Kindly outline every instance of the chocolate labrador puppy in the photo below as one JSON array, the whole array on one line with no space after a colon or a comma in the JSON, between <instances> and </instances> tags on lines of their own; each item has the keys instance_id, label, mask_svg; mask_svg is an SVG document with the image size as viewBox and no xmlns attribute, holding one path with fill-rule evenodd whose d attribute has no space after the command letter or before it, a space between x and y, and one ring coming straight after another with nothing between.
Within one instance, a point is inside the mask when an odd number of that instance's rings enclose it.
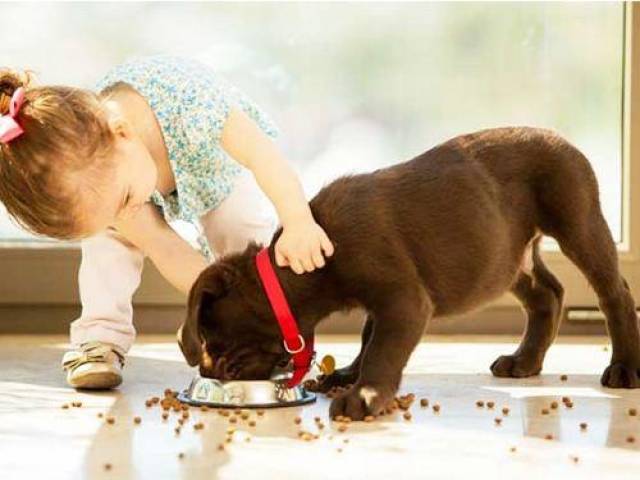
<instances>
[{"instance_id":1,"label":"chocolate labrador puppy","mask_svg":"<svg viewBox=\"0 0 640 480\"><path fill-rule=\"evenodd\" d=\"M519 299L529 318L521 344L513 354L500 356L490 367L495 376L520 378L538 374L559 326L564 289L540 259L539 244L542 234L555 238L564 253L582 271L599 297L599 305L605 314L613 348L612 358L601 379L602 385L617 388L639 388L640 344L634 301L618 269L616 248L600 208L597 181L587 159L574 147L552 131L530 128L497 128L456 137L407 162L373 172L338 179L320 191L310 203L315 218L335 244L335 253L324 268L299 276L287 268L275 269L304 337L310 336L319 322L333 312L360 306L368 312L361 352L351 366L337 371L323 381L324 388L354 382L353 387L331 403L330 415L346 415L355 420L380 413L395 396L406 363L430 319L474 310L510 290ZM244 252L223 258L202 272L190 292L187 318L179 333L179 341L189 365L200 365L201 375L225 379L267 379L275 365L289 358L283 347L281 333L258 278L254 258L260 247L251 244ZM273 263L273 247L281 231L276 232L269 247Z\"/></svg>"}]
</instances>

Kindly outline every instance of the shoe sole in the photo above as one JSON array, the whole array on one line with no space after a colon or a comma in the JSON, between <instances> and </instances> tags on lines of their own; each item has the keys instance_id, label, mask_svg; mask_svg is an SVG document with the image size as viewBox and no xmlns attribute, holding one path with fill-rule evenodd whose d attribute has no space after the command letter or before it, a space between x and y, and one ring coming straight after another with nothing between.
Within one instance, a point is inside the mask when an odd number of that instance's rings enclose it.
<instances>
[{"instance_id":1,"label":"shoe sole","mask_svg":"<svg viewBox=\"0 0 640 480\"><path fill-rule=\"evenodd\" d=\"M70 386L79 389L104 390L112 389L118 386L122 383L122 376L113 372L91 372L93 373L88 373L78 378L75 378L73 382L69 382Z\"/></svg>"}]
</instances>

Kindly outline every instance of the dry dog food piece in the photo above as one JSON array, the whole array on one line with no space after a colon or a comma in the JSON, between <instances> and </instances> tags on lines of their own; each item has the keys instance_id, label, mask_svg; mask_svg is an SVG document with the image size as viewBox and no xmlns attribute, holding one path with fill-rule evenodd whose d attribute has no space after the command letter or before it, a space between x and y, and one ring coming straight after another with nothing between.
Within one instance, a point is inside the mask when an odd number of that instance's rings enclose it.
<instances>
[{"instance_id":1,"label":"dry dog food piece","mask_svg":"<svg viewBox=\"0 0 640 480\"><path fill-rule=\"evenodd\" d=\"M493 401L488 401L486 404L489 409L493 409L495 404Z\"/></svg>"},{"instance_id":2,"label":"dry dog food piece","mask_svg":"<svg viewBox=\"0 0 640 480\"><path fill-rule=\"evenodd\" d=\"M179 425L181 426L184 425L185 421L183 418L180 418L177 420Z\"/></svg>"},{"instance_id":3,"label":"dry dog food piece","mask_svg":"<svg viewBox=\"0 0 640 480\"><path fill-rule=\"evenodd\" d=\"M485 401L479 400L476 401L476 406L481 408L484 407L485 403L483 402Z\"/></svg>"},{"instance_id":4,"label":"dry dog food piece","mask_svg":"<svg viewBox=\"0 0 640 480\"><path fill-rule=\"evenodd\" d=\"M74 402L72 402L72 406L78 408L82 407L82 402L78 401Z\"/></svg>"},{"instance_id":5,"label":"dry dog food piece","mask_svg":"<svg viewBox=\"0 0 640 480\"><path fill-rule=\"evenodd\" d=\"M145 406L148 408L152 406L153 404L151 400L149 399L148 398L145 402Z\"/></svg>"},{"instance_id":6,"label":"dry dog food piece","mask_svg":"<svg viewBox=\"0 0 640 480\"><path fill-rule=\"evenodd\" d=\"M64 404L60 407L63 409L69 409L69 405L68 404Z\"/></svg>"},{"instance_id":7,"label":"dry dog food piece","mask_svg":"<svg viewBox=\"0 0 640 480\"><path fill-rule=\"evenodd\" d=\"M98 412L97 415L98 418L103 418L104 414L102 412Z\"/></svg>"},{"instance_id":8,"label":"dry dog food piece","mask_svg":"<svg viewBox=\"0 0 640 480\"><path fill-rule=\"evenodd\" d=\"M174 404L172 408L175 413L176 411L176 413L181 411L181 408L179 404Z\"/></svg>"},{"instance_id":9,"label":"dry dog food piece","mask_svg":"<svg viewBox=\"0 0 640 480\"><path fill-rule=\"evenodd\" d=\"M426 398L422 398L420 401L420 406L423 407L428 407L429 405L429 400Z\"/></svg>"},{"instance_id":10,"label":"dry dog food piece","mask_svg":"<svg viewBox=\"0 0 640 480\"><path fill-rule=\"evenodd\" d=\"M366 422L373 422L375 419L375 417L370 415L366 416L364 418L365 423Z\"/></svg>"},{"instance_id":11,"label":"dry dog food piece","mask_svg":"<svg viewBox=\"0 0 640 480\"><path fill-rule=\"evenodd\" d=\"M181 404L181 408L183 411L187 411L189 410L189 406L186 404L182 404L178 403L180 406Z\"/></svg>"},{"instance_id":12,"label":"dry dog food piece","mask_svg":"<svg viewBox=\"0 0 640 480\"><path fill-rule=\"evenodd\" d=\"M169 416L170 415L166 412L163 412L162 414L162 418L163 420L167 420Z\"/></svg>"},{"instance_id":13,"label":"dry dog food piece","mask_svg":"<svg viewBox=\"0 0 640 480\"><path fill-rule=\"evenodd\" d=\"M188 419L190 415L188 411L183 411L182 414L182 418L186 420L187 419Z\"/></svg>"},{"instance_id":14,"label":"dry dog food piece","mask_svg":"<svg viewBox=\"0 0 640 480\"><path fill-rule=\"evenodd\" d=\"M206 412L210 409L205 405L204 405L200 407L201 412Z\"/></svg>"},{"instance_id":15,"label":"dry dog food piece","mask_svg":"<svg viewBox=\"0 0 640 480\"><path fill-rule=\"evenodd\" d=\"M178 427L175 427L174 431L176 435L179 435L181 431L181 427L180 426L176 426Z\"/></svg>"},{"instance_id":16,"label":"dry dog food piece","mask_svg":"<svg viewBox=\"0 0 640 480\"><path fill-rule=\"evenodd\" d=\"M202 422L198 422L193 425L194 430L200 430L204 429L204 424Z\"/></svg>"},{"instance_id":17,"label":"dry dog food piece","mask_svg":"<svg viewBox=\"0 0 640 480\"><path fill-rule=\"evenodd\" d=\"M498 417L497 416L494 420L494 421L496 425L496 426L500 426L502 422L502 418Z\"/></svg>"},{"instance_id":18,"label":"dry dog food piece","mask_svg":"<svg viewBox=\"0 0 640 480\"><path fill-rule=\"evenodd\" d=\"M258 416L263 416L265 412L263 411L265 410L257 410L257 412L256 412Z\"/></svg>"},{"instance_id":19,"label":"dry dog food piece","mask_svg":"<svg viewBox=\"0 0 640 480\"><path fill-rule=\"evenodd\" d=\"M312 434L308 432L304 432L302 436L301 437L303 441L308 441L306 442L313 440L313 436Z\"/></svg>"},{"instance_id":20,"label":"dry dog food piece","mask_svg":"<svg viewBox=\"0 0 640 480\"><path fill-rule=\"evenodd\" d=\"M173 396L173 391L171 389L167 388L164 391L164 396L167 397Z\"/></svg>"},{"instance_id":21,"label":"dry dog food piece","mask_svg":"<svg viewBox=\"0 0 640 480\"><path fill-rule=\"evenodd\" d=\"M105 471L110 471L112 469L112 465L109 463L105 463L103 467Z\"/></svg>"},{"instance_id":22,"label":"dry dog food piece","mask_svg":"<svg viewBox=\"0 0 640 480\"><path fill-rule=\"evenodd\" d=\"M135 418L134 416L133 422L134 420L134 424L140 424L141 422L141 417L137 416Z\"/></svg>"},{"instance_id":23,"label":"dry dog food piece","mask_svg":"<svg viewBox=\"0 0 640 480\"><path fill-rule=\"evenodd\" d=\"M218 451L223 451L224 449L224 445L225 444L222 443L218 444L218 448L217 446Z\"/></svg>"},{"instance_id":24,"label":"dry dog food piece","mask_svg":"<svg viewBox=\"0 0 640 480\"><path fill-rule=\"evenodd\" d=\"M440 405L436 403L436 404L433 405L432 408L435 413L438 413L439 412L441 407L440 406Z\"/></svg>"},{"instance_id":25,"label":"dry dog food piece","mask_svg":"<svg viewBox=\"0 0 640 480\"><path fill-rule=\"evenodd\" d=\"M579 461L579 457L574 455L570 455L569 457L574 463L578 463Z\"/></svg>"},{"instance_id":26,"label":"dry dog food piece","mask_svg":"<svg viewBox=\"0 0 640 480\"><path fill-rule=\"evenodd\" d=\"M254 420L250 420L248 423L249 427L255 427L256 425L256 421Z\"/></svg>"},{"instance_id":27,"label":"dry dog food piece","mask_svg":"<svg viewBox=\"0 0 640 480\"><path fill-rule=\"evenodd\" d=\"M250 414L245 412L241 414L242 421L243 420L247 420L249 418Z\"/></svg>"},{"instance_id":28,"label":"dry dog food piece","mask_svg":"<svg viewBox=\"0 0 640 480\"><path fill-rule=\"evenodd\" d=\"M347 429L348 428L346 424L340 424L338 427L338 431L343 432L345 432Z\"/></svg>"},{"instance_id":29,"label":"dry dog food piece","mask_svg":"<svg viewBox=\"0 0 640 480\"><path fill-rule=\"evenodd\" d=\"M181 451L178 455L178 457L180 460L184 459L185 454L182 452Z\"/></svg>"},{"instance_id":30,"label":"dry dog food piece","mask_svg":"<svg viewBox=\"0 0 640 480\"><path fill-rule=\"evenodd\" d=\"M234 416L232 416L229 418L229 422L232 424L236 424L237 422L237 418Z\"/></svg>"},{"instance_id":31,"label":"dry dog food piece","mask_svg":"<svg viewBox=\"0 0 640 480\"><path fill-rule=\"evenodd\" d=\"M510 411L508 407L503 407L502 410L503 415L508 415Z\"/></svg>"},{"instance_id":32,"label":"dry dog food piece","mask_svg":"<svg viewBox=\"0 0 640 480\"><path fill-rule=\"evenodd\" d=\"M403 414L404 419L408 421L411 420L412 416L410 412L409 413L408 411Z\"/></svg>"},{"instance_id":33,"label":"dry dog food piece","mask_svg":"<svg viewBox=\"0 0 640 480\"><path fill-rule=\"evenodd\" d=\"M517 449L515 446L511 446L509 450L510 450L510 452L514 453L518 450Z\"/></svg>"},{"instance_id":34,"label":"dry dog food piece","mask_svg":"<svg viewBox=\"0 0 640 480\"><path fill-rule=\"evenodd\" d=\"M554 438L552 434L546 434L545 437L546 440L553 440L553 438Z\"/></svg>"},{"instance_id":35,"label":"dry dog food piece","mask_svg":"<svg viewBox=\"0 0 640 480\"><path fill-rule=\"evenodd\" d=\"M566 403L571 401L569 397L565 396L562 397L562 402L566 404Z\"/></svg>"},{"instance_id":36,"label":"dry dog food piece","mask_svg":"<svg viewBox=\"0 0 640 480\"><path fill-rule=\"evenodd\" d=\"M298 425L302 422L302 418L298 416L294 418L294 423Z\"/></svg>"},{"instance_id":37,"label":"dry dog food piece","mask_svg":"<svg viewBox=\"0 0 640 480\"><path fill-rule=\"evenodd\" d=\"M160 398L156 396L152 397L151 400L152 404L154 404L154 405L159 403L160 402Z\"/></svg>"},{"instance_id":38,"label":"dry dog food piece","mask_svg":"<svg viewBox=\"0 0 640 480\"><path fill-rule=\"evenodd\" d=\"M570 409L573 408L574 405L573 402L570 401L565 403L565 407Z\"/></svg>"},{"instance_id":39,"label":"dry dog food piece","mask_svg":"<svg viewBox=\"0 0 640 480\"><path fill-rule=\"evenodd\" d=\"M568 376L564 374L560 376L560 380L563 381L567 381L568 377Z\"/></svg>"},{"instance_id":40,"label":"dry dog food piece","mask_svg":"<svg viewBox=\"0 0 640 480\"><path fill-rule=\"evenodd\" d=\"M628 436L626 439L627 442L630 443L634 443L635 441L635 437L633 436Z\"/></svg>"},{"instance_id":41,"label":"dry dog food piece","mask_svg":"<svg viewBox=\"0 0 640 480\"><path fill-rule=\"evenodd\" d=\"M317 416L315 418L314 416L314 420L317 424L318 423L321 421L321 418Z\"/></svg>"},{"instance_id":42,"label":"dry dog food piece","mask_svg":"<svg viewBox=\"0 0 640 480\"><path fill-rule=\"evenodd\" d=\"M317 423L317 428L320 430L324 429L325 426L324 423L320 422Z\"/></svg>"},{"instance_id":43,"label":"dry dog food piece","mask_svg":"<svg viewBox=\"0 0 640 480\"><path fill-rule=\"evenodd\" d=\"M115 423L115 418L112 416L108 416L106 419L106 423L112 425Z\"/></svg>"},{"instance_id":44,"label":"dry dog food piece","mask_svg":"<svg viewBox=\"0 0 640 480\"><path fill-rule=\"evenodd\" d=\"M630 408L628 411L628 415L631 416L635 416L637 415L637 411L636 408Z\"/></svg>"},{"instance_id":45,"label":"dry dog food piece","mask_svg":"<svg viewBox=\"0 0 640 480\"><path fill-rule=\"evenodd\" d=\"M541 410L541 414L543 415L547 415L551 412L548 409L544 408L542 409Z\"/></svg>"},{"instance_id":46,"label":"dry dog food piece","mask_svg":"<svg viewBox=\"0 0 640 480\"><path fill-rule=\"evenodd\" d=\"M581 424L580 422L580 429L582 430L586 430L588 426L586 422L582 422Z\"/></svg>"},{"instance_id":47,"label":"dry dog food piece","mask_svg":"<svg viewBox=\"0 0 640 480\"><path fill-rule=\"evenodd\" d=\"M558 403L556 401L552 401L550 405L550 408L553 409L557 409L558 407Z\"/></svg>"}]
</instances>

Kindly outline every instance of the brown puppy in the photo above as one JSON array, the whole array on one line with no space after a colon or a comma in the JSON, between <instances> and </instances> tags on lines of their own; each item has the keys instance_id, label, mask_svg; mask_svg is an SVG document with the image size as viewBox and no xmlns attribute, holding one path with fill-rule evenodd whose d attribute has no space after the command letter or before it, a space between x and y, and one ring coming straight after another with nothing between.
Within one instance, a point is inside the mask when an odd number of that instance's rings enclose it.
<instances>
[{"instance_id":1,"label":"brown puppy","mask_svg":"<svg viewBox=\"0 0 640 480\"><path fill-rule=\"evenodd\" d=\"M334 311L359 306L368 311L361 353L352 365L327 378L323 386L355 382L353 388L332 402L330 414L360 419L369 414L378 414L395 396L405 364L431 318L470 311L510 290L522 303L529 316L522 343L515 353L499 357L490 368L495 376L524 377L539 374L545 354L557 332L563 300L563 288L542 262L537 248L542 233L555 238L566 255L580 268L598 295L614 347L611 362L600 379L604 386L639 388L640 342L634 303L624 279L619 275L616 249L600 208L596 178L586 158L574 147L551 131L528 128L500 128L459 136L407 162L371 173L340 178L325 188L310 202L313 213L335 244L335 253L325 268L299 277L287 268L275 269L304 336L309 336L320 321ZM202 375L223 378L252 379L267 378L276 364L289 358L282 346L282 336L258 279L254 259L259 247L253 244L244 253L228 256L202 272L190 293L188 318L179 333L182 349L190 365L199 364ZM270 249L273 262L273 246L280 232L275 233Z\"/></svg>"}]
</instances>

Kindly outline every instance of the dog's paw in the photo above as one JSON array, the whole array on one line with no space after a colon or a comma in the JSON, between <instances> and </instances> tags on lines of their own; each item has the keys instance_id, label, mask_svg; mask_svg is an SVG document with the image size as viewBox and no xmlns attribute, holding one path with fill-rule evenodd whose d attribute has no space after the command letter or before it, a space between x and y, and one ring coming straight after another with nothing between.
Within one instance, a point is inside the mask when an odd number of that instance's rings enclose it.
<instances>
[{"instance_id":1,"label":"dog's paw","mask_svg":"<svg viewBox=\"0 0 640 480\"><path fill-rule=\"evenodd\" d=\"M390 405L394 398L394 393L389 388L361 385L355 385L351 389L341 395L333 400L330 407L330 417L335 418L339 416L345 416L350 418L355 421L363 420L367 416L371 415L376 416L381 414Z\"/></svg>"},{"instance_id":2,"label":"dog's paw","mask_svg":"<svg viewBox=\"0 0 640 480\"><path fill-rule=\"evenodd\" d=\"M640 388L640 370L637 366L628 364L621 362L614 362L609 365L602 374L601 380L601 384L606 387L613 388Z\"/></svg>"},{"instance_id":3,"label":"dog's paw","mask_svg":"<svg viewBox=\"0 0 640 480\"><path fill-rule=\"evenodd\" d=\"M502 355L493 362L490 368L494 376L499 377L506 377L521 378L528 377L539 374L542 368L542 366L537 362L527 358L517 355Z\"/></svg>"},{"instance_id":4,"label":"dog's paw","mask_svg":"<svg viewBox=\"0 0 640 480\"><path fill-rule=\"evenodd\" d=\"M314 391L322 393L325 393L335 387L344 387L356 383L360 372L351 366L348 366L334 371L334 372L329 375L323 375L317 378L317 383L314 387Z\"/></svg>"}]
</instances>

